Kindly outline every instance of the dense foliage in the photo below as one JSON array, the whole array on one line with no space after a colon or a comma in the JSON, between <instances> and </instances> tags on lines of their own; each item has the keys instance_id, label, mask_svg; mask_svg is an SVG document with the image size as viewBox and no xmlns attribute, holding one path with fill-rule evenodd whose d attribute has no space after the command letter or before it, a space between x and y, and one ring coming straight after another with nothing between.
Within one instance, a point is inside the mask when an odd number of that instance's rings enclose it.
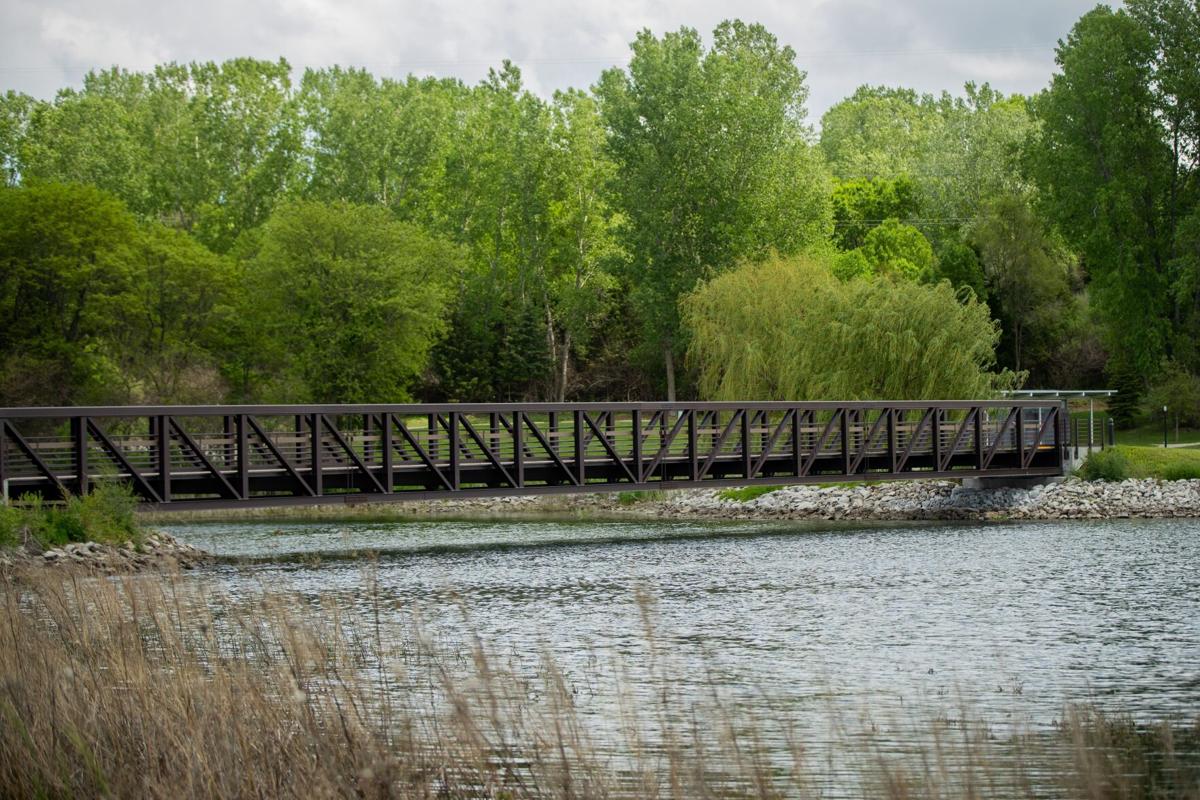
<instances>
[{"instance_id":1,"label":"dense foliage","mask_svg":"<svg viewBox=\"0 0 1200 800\"><path fill-rule=\"evenodd\" d=\"M972 297L960 298L948 283L927 285L892 276L836 280L824 264L805 258L776 258L748 265L711 280L684 302L684 316L692 334L689 358L697 373L701 394L716 399L784 400L793 398L894 399L951 399L987 396L1012 384L1012 373L988 374L999 333L985 306Z\"/></svg>"},{"instance_id":2,"label":"dense foliage","mask_svg":"<svg viewBox=\"0 0 1200 800\"><path fill-rule=\"evenodd\" d=\"M627 66L604 71L592 88L538 97L507 62L476 86L439 78L380 78L360 69L307 70L295 83L289 64L248 59L93 72L48 102L9 92L0 98L0 266L0 404L105 402L491 400L660 397L768 389L773 397L964 394L1023 380L1027 386L1112 386L1123 392L1121 418L1133 421L1140 396L1187 402L1200 370L1200 20L1195 0L1131 0L1117 11L1101 6L1083 16L1058 46L1056 73L1037 97L1006 96L985 83L967 83L961 95L926 96L902 87L865 86L823 114L819 135L807 124L805 75L791 50L760 25L725 21L706 43L695 30L637 34ZM841 365L823 357L806 368L829 376L799 381L747 343L803 323L820 342L853 323L862 343ZM921 386L906 360L921 355L895 343L949 332L966 337L954 382ZM724 318L715 295L744 290L744 307ZM746 361L710 371L715 352Z\"/></svg>"},{"instance_id":3,"label":"dense foliage","mask_svg":"<svg viewBox=\"0 0 1200 800\"><path fill-rule=\"evenodd\" d=\"M68 495L63 503L43 504L37 498L19 505L0 503L0 548L24 547L36 552L42 549L74 542L97 542L118 546L128 543L141 544L145 533L136 518L137 499L128 487L116 482L101 482L87 496Z\"/></svg>"}]
</instances>

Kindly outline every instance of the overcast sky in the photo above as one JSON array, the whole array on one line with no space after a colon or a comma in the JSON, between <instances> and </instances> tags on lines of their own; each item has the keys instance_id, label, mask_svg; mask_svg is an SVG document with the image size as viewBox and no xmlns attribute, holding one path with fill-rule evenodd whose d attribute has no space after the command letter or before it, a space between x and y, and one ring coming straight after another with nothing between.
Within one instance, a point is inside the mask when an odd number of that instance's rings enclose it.
<instances>
[{"instance_id":1,"label":"overcast sky","mask_svg":"<svg viewBox=\"0 0 1200 800\"><path fill-rule=\"evenodd\" d=\"M1044 86L1053 69L1053 47L1094 0L747 0L729 2L669 0L509 1L474 3L469 0L190 0L0 0L0 86L49 99L59 87L77 85L85 71L114 65L141 70L163 61L219 60L244 55L273 59L283 56L297 69L335 64L363 66L380 75L428 74L451 75L473 83L505 57L518 63L530 88L545 95L559 88L591 85L602 68L627 62L628 43L642 27L660 33L689 25L708 35L719 20L734 16L761 23L798 52L797 62L808 74L810 119L816 123L824 110L863 83L911 86L923 91L959 90L966 80L987 81L1003 91L1032 92Z\"/></svg>"}]
</instances>

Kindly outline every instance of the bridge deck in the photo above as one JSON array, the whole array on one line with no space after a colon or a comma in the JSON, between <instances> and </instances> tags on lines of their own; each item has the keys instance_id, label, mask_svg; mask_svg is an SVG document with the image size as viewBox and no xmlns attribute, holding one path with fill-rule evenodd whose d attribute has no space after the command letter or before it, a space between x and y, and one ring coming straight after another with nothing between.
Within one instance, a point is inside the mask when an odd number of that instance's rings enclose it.
<instances>
[{"instance_id":1,"label":"bridge deck","mask_svg":"<svg viewBox=\"0 0 1200 800\"><path fill-rule=\"evenodd\" d=\"M54 499L110 478L126 481L148 504L180 507L369 501L436 497L720 485L987 476L1062 474L1066 415L1061 403L1009 400L980 402L894 403L774 403L289 406L108 407L0 409L0 478L10 499L28 495Z\"/></svg>"}]
</instances>

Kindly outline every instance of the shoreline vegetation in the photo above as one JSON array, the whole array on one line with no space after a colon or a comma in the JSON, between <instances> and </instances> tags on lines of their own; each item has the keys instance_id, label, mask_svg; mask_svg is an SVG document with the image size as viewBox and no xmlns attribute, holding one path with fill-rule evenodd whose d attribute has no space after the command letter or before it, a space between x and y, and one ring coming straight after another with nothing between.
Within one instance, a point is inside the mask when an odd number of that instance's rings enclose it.
<instances>
[{"instance_id":1,"label":"shoreline vegetation","mask_svg":"<svg viewBox=\"0 0 1200 800\"><path fill-rule=\"evenodd\" d=\"M724 700L715 684L709 697L682 697L668 644L656 634L654 598L640 597L642 630L630 632L648 658L611 667L616 684L609 715L590 712L577 687L605 685L603 676L565 674L546 654L536 677L518 672L474 633L458 646L433 638L420 624L419 610L391 606L366 568L360 597L349 606L336 593L303 596L263 589L232 597L205 578L125 576L109 580L63 580L45 570L1 578L5 624L0 627L0 672L6 676L0 728L0 794L7 796L337 797L676 798L873 796L886 798L1059 796L1081 798L1200 798L1200 718L1145 722L1083 706L1066 705L1058 722L1033 729L995 728L963 708L957 717L884 721L865 708L862 717L813 706L798 720L770 701L752 710ZM811 733L813 722L827 722L828 737ZM655 689L649 697L635 698L647 680Z\"/></svg>"},{"instance_id":2,"label":"shoreline vegetation","mask_svg":"<svg viewBox=\"0 0 1200 800\"><path fill-rule=\"evenodd\" d=\"M137 511L138 501L128 488L116 483L100 483L87 495L69 495L63 503L44 503L37 499L19 504L0 503L0 570L41 565L82 567L109 574L155 568L190 568L209 559L207 554L164 533L150 529Z\"/></svg>"}]
</instances>

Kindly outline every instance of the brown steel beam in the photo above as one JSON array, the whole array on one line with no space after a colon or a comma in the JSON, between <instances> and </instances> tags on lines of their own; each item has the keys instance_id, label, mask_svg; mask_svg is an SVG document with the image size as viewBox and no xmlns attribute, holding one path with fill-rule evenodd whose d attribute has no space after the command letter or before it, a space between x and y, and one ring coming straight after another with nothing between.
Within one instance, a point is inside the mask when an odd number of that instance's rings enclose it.
<instances>
[{"instance_id":1,"label":"brown steel beam","mask_svg":"<svg viewBox=\"0 0 1200 800\"><path fill-rule=\"evenodd\" d=\"M90 486L89 450L94 442L150 504L196 506L196 494L220 493L223 502L256 503L266 495L301 502L339 499L348 488L364 499L437 493L546 491L542 483L559 490L698 484L797 483L863 476L880 479L953 475L1062 472L1065 417L1060 406L1018 401L951 401L890 403L607 403L567 404L166 407L0 410L0 478L37 494L64 496L66 483L79 492ZM149 430L149 464L158 470L157 478L130 458L137 441L111 437L98 419L146 415L134 430ZM309 450L303 466L282 453L293 449L293 442L275 442L249 410L296 419L296 454ZM30 443L21 438L11 422L23 416L67 421L69 436ZM998 433L991 441L984 420L986 410L1006 412ZM178 421L184 416L201 419L197 430L224 432L193 438ZM410 431L397 415L423 416L429 423L425 431ZM1040 423L1027 431L1023 411L1044 408ZM923 412L915 425L901 417L911 411ZM575 424L569 432L559 423L568 412ZM657 430L657 448L646 448L649 436ZM944 420L952 412L962 418L948 427ZM543 413L548 418L548 431L534 419ZM687 425L686 446L675 449ZM472 422L472 415L486 420L486 429ZM354 448L359 431L365 437L361 449ZM828 418L814 430L818 413ZM13 460L14 452L24 455L28 462Z\"/></svg>"}]
</instances>

